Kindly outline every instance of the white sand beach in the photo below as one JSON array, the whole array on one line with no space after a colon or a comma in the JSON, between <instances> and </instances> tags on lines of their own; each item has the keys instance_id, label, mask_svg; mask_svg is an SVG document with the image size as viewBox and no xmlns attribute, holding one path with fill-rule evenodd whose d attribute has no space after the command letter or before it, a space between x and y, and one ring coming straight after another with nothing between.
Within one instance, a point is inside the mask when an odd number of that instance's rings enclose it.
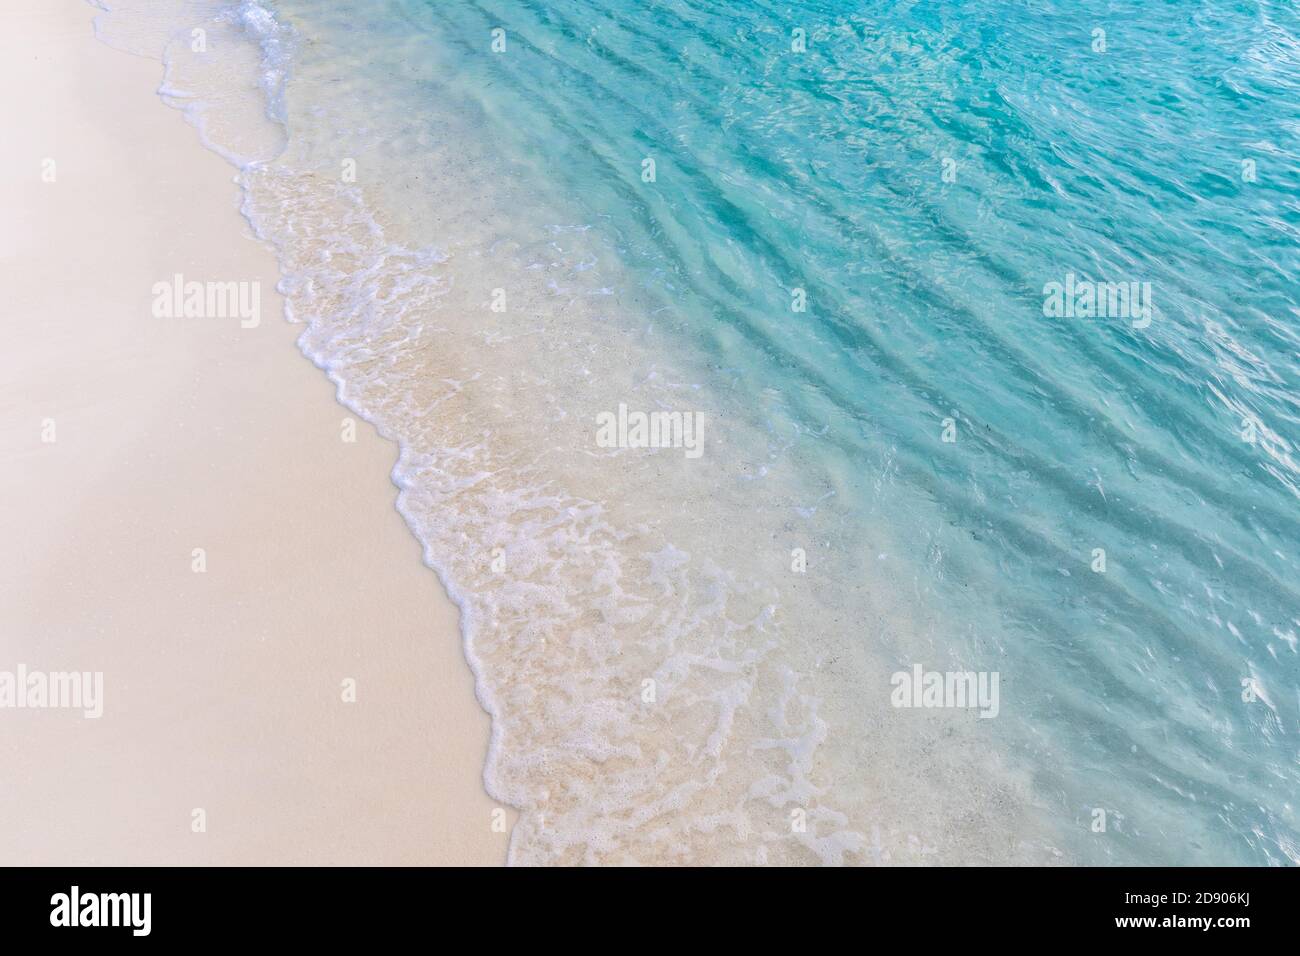
<instances>
[{"instance_id":1,"label":"white sand beach","mask_svg":"<svg viewBox=\"0 0 1300 956\"><path fill-rule=\"evenodd\" d=\"M6 345L0 358L0 670L104 672L102 718L68 709L0 709L0 864L497 864L505 861L508 832L492 827L494 808L480 781L490 730L463 656L456 613L394 506L396 490L389 478L397 450L357 419L355 442L344 441L346 410L335 402L332 383L294 347L298 329L282 319L275 259L248 233L230 165L204 147L179 113L158 101L159 63L112 50L92 36L93 9L81 0L10 0L0 48L4 135L0 161L0 308ZM151 289L179 273L195 279L259 284L260 322L246 329L238 318L158 318ZM355 681L355 703L344 700L347 681Z\"/></svg>"}]
</instances>

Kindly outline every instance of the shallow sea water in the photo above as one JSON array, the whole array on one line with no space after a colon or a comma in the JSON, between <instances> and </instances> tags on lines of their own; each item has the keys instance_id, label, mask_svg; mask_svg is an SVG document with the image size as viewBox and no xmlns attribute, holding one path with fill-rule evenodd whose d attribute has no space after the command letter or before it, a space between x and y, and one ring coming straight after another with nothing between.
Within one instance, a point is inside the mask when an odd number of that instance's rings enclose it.
<instances>
[{"instance_id":1,"label":"shallow sea water","mask_svg":"<svg viewBox=\"0 0 1300 956\"><path fill-rule=\"evenodd\" d=\"M401 445L399 507L462 611L466 648L494 734L484 778L492 795L523 811L510 843L513 863L1300 863L1297 518L1300 17L1286 4L907 4L396 0L102 1L101 37L166 63L163 92L238 169L249 223L279 254L291 320L303 323L302 350L337 382L340 399ZM893 707L890 675L913 668L998 674L999 712ZM619 407L703 416L703 451L602 447L596 421ZM1049 283L1136 282L1150 308L1103 316L1046 315Z\"/></svg>"}]
</instances>

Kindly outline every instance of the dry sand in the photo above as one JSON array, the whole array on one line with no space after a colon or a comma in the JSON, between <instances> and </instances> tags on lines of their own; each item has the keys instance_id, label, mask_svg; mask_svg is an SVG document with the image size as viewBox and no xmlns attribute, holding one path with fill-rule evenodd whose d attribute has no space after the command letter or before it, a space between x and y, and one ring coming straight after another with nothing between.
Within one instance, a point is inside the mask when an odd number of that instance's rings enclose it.
<instances>
[{"instance_id":1,"label":"dry sand","mask_svg":"<svg viewBox=\"0 0 1300 956\"><path fill-rule=\"evenodd\" d=\"M507 836L491 827L494 806L480 783L489 730L462 653L456 614L396 510L389 474L397 451L358 420L356 443L345 443L332 384L293 345L298 329L282 319L275 262L239 216L232 167L202 147L180 114L158 101L159 63L113 51L92 38L92 8L81 0L8 0L0 50L0 318L0 669L103 671L105 715L96 721L69 710L0 709L0 864L196 864L503 863ZM151 287L178 272L195 279L261 282L261 325L245 330L236 318L155 318ZM356 680L356 703L343 701L344 680ZM205 550L206 572L193 571L195 548ZM206 832L193 832L197 808L205 810Z\"/></svg>"}]
</instances>

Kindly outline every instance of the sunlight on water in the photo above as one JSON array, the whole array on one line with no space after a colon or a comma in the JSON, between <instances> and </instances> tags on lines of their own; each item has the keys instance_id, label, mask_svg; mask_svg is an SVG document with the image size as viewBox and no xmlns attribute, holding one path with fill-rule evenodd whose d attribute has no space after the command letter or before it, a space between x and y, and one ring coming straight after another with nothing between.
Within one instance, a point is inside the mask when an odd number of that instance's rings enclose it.
<instances>
[{"instance_id":1,"label":"sunlight on water","mask_svg":"<svg viewBox=\"0 0 1300 956\"><path fill-rule=\"evenodd\" d=\"M494 727L486 780L493 795L523 810L511 843L514 862L1300 863L1297 659L1297 329L1300 325L1300 17L1285 3L1115 3L1100 18L1076 3L974 5L555 0L103 3L100 36L166 62L164 92L241 171L247 217L280 256L291 318L305 325L301 348L338 383L340 398L401 444L400 508L463 611L467 650ZM925 678L970 673L970 700ZM208 24L211 56L193 51L194 24Z\"/></svg>"}]
</instances>

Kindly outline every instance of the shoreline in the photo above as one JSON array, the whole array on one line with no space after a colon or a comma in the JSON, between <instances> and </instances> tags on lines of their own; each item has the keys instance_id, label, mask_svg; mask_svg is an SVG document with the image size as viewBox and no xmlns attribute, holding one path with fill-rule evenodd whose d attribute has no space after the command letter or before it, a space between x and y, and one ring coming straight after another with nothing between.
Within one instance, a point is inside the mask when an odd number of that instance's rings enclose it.
<instances>
[{"instance_id":1,"label":"shoreline","mask_svg":"<svg viewBox=\"0 0 1300 956\"><path fill-rule=\"evenodd\" d=\"M296 347L301 328L284 321L275 256L250 235L231 168L157 97L161 65L111 49L93 36L94 8L80 0L20 0L2 64L13 131L2 187L14 215L0 235L0 260L12 297L11 348L0 362L10 415L0 425L7 466L0 480L0 528L23 546L0 558L13 597L0 612L0 630L12 637L0 667L104 673L102 718L41 710L2 711L13 784L0 792L0 817L22 823L0 831L0 861L9 864L504 864L509 832L492 832L495 804L482 786L490 730L463 649L457 614L396 507L395 447L336 401L333 384ZM161 317L151 310L153 287L178 275L259 290L260 316Z\"/></svg>"},{"instance_id":2,"label":"shoreline","mask_svg":"<svg viewBox=\"0 0 1300 956\"><path fill-rule=\"evenodd\" d=\"M432 4L418 0L91 0L94 33L117 65L82 43L87 22L24 5L3 68L11 99L0 254L12 326L0 364L4 464L0 524L10 543L0 634L0 743L7 751L0 857L203 862L501 862L522 865L1274 865L1297 861L1283 687L1296 655L1286 521L1297 470L1276 450L1287 442L1284 222L1292 170L1270 161L1235 183L1239 153L1288 137L1273 108L1296 90L1266 49L1271 28L1247 16L1156 31L1159 50L1188 54L1173 72L1134 62L1104 83L1074 24L1028 11L991 27L982 8L943 18L881 10L867 47L852 15L793 48L788 13L757 3L722 19L695 8ZM1037 290L1084 267L1095 280L1163 288L1152 323L1043 321ZM1259 93L1235 115L1200 79L1230 75ZM1135 162L1103 128L1110 119L1163 147ZM635 427L682 421L680 441L634 435ZM960 36L995 37L1007 50L993 62ZM1180 140L1187 116L1206 118L1214 136ZM1037 90L1031 78L1056 57L1060 83ZM152 94L195 129L141 105Z\"/></svg>"}]
</instances>

